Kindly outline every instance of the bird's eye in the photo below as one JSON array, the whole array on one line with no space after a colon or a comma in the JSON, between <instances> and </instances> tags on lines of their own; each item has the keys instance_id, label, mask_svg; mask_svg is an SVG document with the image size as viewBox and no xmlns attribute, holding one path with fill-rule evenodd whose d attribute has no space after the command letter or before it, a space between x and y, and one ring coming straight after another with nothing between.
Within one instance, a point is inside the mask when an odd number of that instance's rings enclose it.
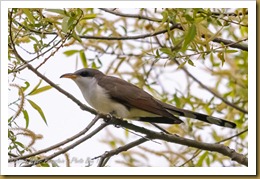
<instances>
[{"instance_id":1,"label":"bird's eye","mask_svg":"<svg viewBox=\"0 0 260 179\"><path fill-rule=\"evenodd\" d=\"M90 74L86 71L84 71L80 73L80 76L84 77L88 77L89 75Z\"/></svg>"}]
</instances>

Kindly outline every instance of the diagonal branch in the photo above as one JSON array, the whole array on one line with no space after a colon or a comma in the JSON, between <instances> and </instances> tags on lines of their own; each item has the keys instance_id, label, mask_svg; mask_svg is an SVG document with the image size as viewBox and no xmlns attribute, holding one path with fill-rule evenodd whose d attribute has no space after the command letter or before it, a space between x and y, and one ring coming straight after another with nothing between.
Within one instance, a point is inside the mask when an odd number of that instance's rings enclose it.
<instances>
[{"instance_id":1,"label":"diagonal branch","mask_svg":"<svg viewBox=\"0 0 260 179\"><path fill-rule=\"evenodd\" d=\"M234 108L243 113L248 114L248 111L239 107L232 103L227 100L217 93L215 92L205 85L200 81L185 68L183 68L185 67L181 68L185 73L195 81L202 87L213 95L218 98L225 103L230 106ZM174 61L179 65L181 64L174 58Z\"/></svg>"},{"instance_id":2,"label":"diagonal branch","mask_svg":"<svg viewBox=\"0 0 260 179\"><path fill-rule=\"evenodd\" d=\"M57 152L53 153L53 154L39 160L36 160L31 163L21 166L24 167L30 167L34 165L41 164L39 163L47 162L52 159L70 150L74 148L80 144L84 142L92 137L102 130L103 128L107 127L110 123L111 122L113 122L113 120L111 120L108 122L106 122L102 124L90 133L82 138L78 140L72 144L62 149Z\"/></svg>"},{"instance_id":3,"label":"diagonal branch","mask_svg":"<svg viewBox=\"0 0 260 179\"><path fill-rule=\"evenodd\" d=\"M145 142L149 140L147 137L143 137L139 139L125 145L110 151L106 152L100 156L93 158L95 159L100 158L98 165L98 167L104 167L108 161L111 157L120 153L124 151L126 151Z\"/></svg>"},{"instance_id":4,"label":"diagonal branch","mask_svg":"<svg viewBox=\"0 0 260 179\"><path fill-rule=\"evenodd\" d=\"M14 158L9 159L8 162L13 162L19 160L26 159L30 157L38 155L42 153L45 153L52 150L57 148L70 142L83 135L90 130L91 126L92 128L96 122L100 119L100 115L96 115L95 117L89 124L85 129L73 136L63 141L51 146L44 149L43 149L36 151L36 152L21 156L17 156Z\"/></svg>"},{"instance_id":5,"label":"diagonal branch","mask_svg":"<svg viewBox=\"0 0 260 179\"><path fill-rule=\"evenodd\" d=\"M112 14L123 17L134 18L146 20L156 22L162 22L162 20L160 19L147 17L145 16L134 14L127 14L118 12L104 8L99 8L99 9ZM233 41L224 39L222 38L215 38L211 41L218 43L222 43L233 48L242 49L240 50L248 51L248 46L244 44L239 44ZM171 22L172 25L176 27L175 28L182 30L184 30L183 29L181 25L182 24ZM233 13L226 13L227 16L236 16L237 14ZM217 11L216 13L213 13L213 15L217 15ZM202 38L205 38L205 35L202 35ZM119 39L122 40L128 40L126 39ZM239 14L239 15L243 15L241 14ZM117 40L119 40L118 38Z\"/></svg>"},{"instance_id":6,"label":"diagonal branch","mask_svg":"<svg viewBox=\"0 0 260 179\"><path fill-rule=\"evenodd\" d=\"M148 129L131 124L126 121L120 120L115 120L115 125L119 125L132 130L136 132L139 132L143 134L147 135L148 138L153 139L157 139L187 146L192 147L199 149L215 152L217 152L232 159L233 160L243 165L248 166L248 159L245 155L237 153L236 151L226 146L221 144L207 143L189 139L177 136L178 135L170 135L168 134L155 132Z\"/></svg>"},{"instance_id":7,"label":"diagonal branch","mask_svg":"<svg viewBox=\"0 0 260 179\"><path fill-rule=\"evenodd\" d=\"M99 8L99 9L108 13L123 17L134 18L146 20L156 22L162 22L162 20L157 18L153 18L137 14L127 14L119 12L118 12L111 10L110 10L106 8Z\"/></svg>"}]
</instances>

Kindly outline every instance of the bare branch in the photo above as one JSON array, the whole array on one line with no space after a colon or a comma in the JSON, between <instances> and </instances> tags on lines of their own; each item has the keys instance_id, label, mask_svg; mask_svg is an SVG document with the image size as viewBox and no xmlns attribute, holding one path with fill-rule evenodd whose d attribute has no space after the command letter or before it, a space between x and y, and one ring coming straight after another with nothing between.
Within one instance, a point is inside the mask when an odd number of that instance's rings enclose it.
<instances>
[{"instance_id":1,"label":"bare branch","mask_svg":"<svg viewBox=\"0 0 260 179\"><path fill-rule=\"evenodd\" d=\"M217 142L214 144L219 144L232 139L233 138L237 137L241 135L246 132L248 132L248 129L245 130L240 132L236 134L224 139ZM184 164L179 165L179 167L181 167L185 165L186 164L191 161L199 155L202 151L201 149L197 149L194 153L192 157L188 160L183 163Z\"/></svg>"},{"instance_id":2,"label":"bare branch","mask_svg":"<svg viewBox=\"0 0 260 179\"><path fill-rule=\"evenodd\" d=\"M238 153L234 150L228 147L221 144L207 143L189 139L177 136L178 135L170 135L168 134L155 132L142 127L137 126L129 123L127 121L119 120L115 120L116 124L116 125L120 125L127 128L146 135L151 139L157 139L183 145L200 149L215 152L222 154L243 165L248 166L248 158L244 155Z\"/></svg>"},{"instance_id":3,"label":"bare branch","mask_svg":"<svg viewBox=\"0 0 260 179\"><path fill-rule=\"evenodd\" d=\"M18 156L14 158L9 159L8 162L12 162L23 159L27 159L27 158L41 154L41 153L45 153L52 150L57 148L70 142L71 142L77 138L83 135L90 130L91 126L92 128L96 122L100 119L100 115L96 115L95 117L89 124L85 129L73 136L63 141L51 146L44 149L43 149L36 151L36 152L21 156Z\"/></svg>"},{"instance_id":4,"label":"bare branch","mask_svg":"<svg viewBox=\"0 0 260 179\"><path fill-rule=\"evenodd\" d=\"M84 137L78 140L72 144L64 148L53 154L39 160L36 160L29 164L24 165L21 167L30 167L34 165L41 164L39 163L47 162L52 159L74 148L80 144L84 142L92 137L102 130L104 128L110 124L110 122L113 122L113 120L109 120L109 121L102 124L90 133Z\"/></svg>"},{"instance_id":5,"label":"bare branch","mask_svg":"<svg viewBox=\"0 0 260 179\"><path fill-rule=\"evenodd\" d=\"M184 67L182 68L181 68L185 73L195 81L202 87L212 94L213 95L218 98L225 103L230 106L234 108L243 113L248 114L248 111L239 107L232 103L227 100L217 93L215 92L205 85L198 79L193 75ZM179 65L181 64L174 58L173 60Z\"/></svg>"},{"instance_id":6,"label":"bare branch","mask_svg":"<svg viewBox=\"0 0 260 179\"><path fill-rule=\"evenodd\" d=\"M244 44L239 44L236 42L230 40L226 40L222 38L215 38L211 41L215 42L220 43L226 44L225 45L233 48L237 48L245 51L248 51L248 46Z\"/></svg>"},{"instance_id":7,"label":"bare branch","mask_svg":"<svg viewBox=\"0 0 260 179\"><path fill-rule=\"evenodd\" d=\"M124 151L130 150L129 149L139 145L149 140L147 137L142 137L144 138L141 138L137 140L125 145L113 150L106 152L102 155L94 158L95 159L100 158L100 160L98 164L98 167L104 167L108 161L111 157L120 153Z\"/></svg>"},{"instance_id":8,"label":"bare branch","mask_svg":"<svg viewBox=\"0 0 260 179\"><path fill-rule=\"evenodd\" d=\"M162 20L160 19L147 17L145 16L133 14L128 14L117 12L104 8L99 8L99 9L112 14L123 17L134 18L146 20L156 22L162 22ZM240 50L248 51L248 46L244 44L239 44L233 41L220 38L215 38L211 41L218 43L222 43L233 48L242 49ZM181 30L183 30L182 25L177 23L171 22L172 25ZM228 16L237 16L237 14L233 13L223 13L223 15ZM216 15L220 15L219 13L215 12L211 13L216 16ZM202 35L202 38L205 38L205 35ZM126 39L119 39L122 40L128 40ZM238 15L242 15L241 13ZM200 13L202 13L201 11ZM221 14L222 16L222 13Z\"/></svg>"},{"instance_id":9,"label":"bare branch","mask_svg":"<svg viewBox=\"0 0 260 179\"><path fill-rule=\"evenodd\" d=\"M153 18L145 16L134 14L128 14L122 13L107 9L108 8L99 8L99 9L111 14L112 14L123 17L134 18L146 20L156 22L162 22L162 21L161 19Z\"/></svg>"}]
</instances>

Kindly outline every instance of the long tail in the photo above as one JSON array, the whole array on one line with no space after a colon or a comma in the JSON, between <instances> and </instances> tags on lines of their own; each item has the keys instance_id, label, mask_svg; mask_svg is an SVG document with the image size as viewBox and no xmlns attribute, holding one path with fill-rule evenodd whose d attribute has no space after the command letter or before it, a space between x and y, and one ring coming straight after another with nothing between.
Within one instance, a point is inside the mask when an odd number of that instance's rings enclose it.
<instances>
[{"instance_id":1,"label":"long tail","mask_svg":"<svg viewBox=\"0 0 260 179\"><path fill-rule=\"evenodd\" d=\"M165 103L160 102L167 111L175 115L187 117L195 119L212 124L213 124L225 127L234 128L236 127L236 124L232 122L215 117L206 115L204 114L199 113L187 110L178 108Z\"/></svg>"}]
</instances>

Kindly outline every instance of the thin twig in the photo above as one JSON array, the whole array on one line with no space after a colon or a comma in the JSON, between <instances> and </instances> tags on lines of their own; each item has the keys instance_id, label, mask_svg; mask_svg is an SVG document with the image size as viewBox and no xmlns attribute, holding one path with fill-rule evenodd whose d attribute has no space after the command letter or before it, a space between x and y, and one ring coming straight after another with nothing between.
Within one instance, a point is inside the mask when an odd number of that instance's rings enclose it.
<instances>
[{"instance_id":1,"label":"thin twig","mask_svg":"<svg viewBox=\"0 0 260 179\"><path fill-rule=\"evenodd\" d=\"M214 144L219 144L231 139L239 136L246 132L248 132L248 129L244 130L236 134L224 139L217 142ZM185 165L189 162L191 161L199 155L202 151L201 149L197 149L194 153L192 157L188 160L183 163L184 164L179 165L179 167L181 167Z\"/></svg>"},{"instance_id":2,"label":"thin twig","mask_svg":"<svg viewBox=\"0 0 260 179\"><path fill-rule=\"evenodd\" d=\"M248 159L245 155L237 153L235 150L231 149L228 147L221 144L207 143L194 140L181 137L174 135L170 135L168 134L155 132L148 129L131 124L126 121L120 120L115 120L116 125L120 125L127 128L143 134L147 135L148 138L153 139L157 139L169 142L183 145L209 151L217 152L226 156L239 163L243 165L248 166Z\"/></svg>"},{"instance_id":3,"label":"thin twig","mask_svg":"<svg viewBox=\"0 0 260 179\"><path fill-rule=\"evenodd\" d=\"M98 167L104 167L105 165L108 161L109 160L104 160L108 158L108 159L115 155L116 155L124 151L130 150L129 149L141 144L149 140L146 136L145 138L141 138L137 140L125 145L113 150L106 152L102 155L98 157L93 158L95 159L100 158L98 165Z\"/></svg>"},{"instance_id":4,"label":"thin twig","mask_svg":"<svg viewBox=\"0 0 260 179\"><path fill-rule=\"evenodd\" d=\"M30 157L38 155L42 153L45 153L52 150L57 148L70 142L71 142L77 138L83 135L90 130L91 126L92 128L96 122L100 119L100 115L96 115L95 117L88 125L85 129L73 136L63 141L51 146L44 149L39 150L33 153L28 154L26 155L18 156L14 158L9 159L8 162L12 162L23 159L26 159Z\"/></svg>"},{"instance_id":5,"label":"thin twig","mask_svg":"<svg viewBox=\"0 0 260 179\"><path fill-rule=\"evenodd\" d=\"M181 68L185 73L195 81L202 87L213 95L218 98L225 103L230 106L239 111L243 113L248 114L248 111L237 106L227 100L217 93L215 92L205 85L198 79L193 75L184 67L182 68ZM176 64L180 65L180 63L175 58L173 59L176 63Z\"/></svg>"},{"instance_id":6,"label":"thin twig","mask_svg":"<svg viewBox=\"0 0 260 179\"><path fill-rule=\"evenodd\" d=\"M142 19L155 22L162 22L162 20L154 18L152 18L140 15L132 14L128 14L117 12L107 9L103 8L99 8L99 9L112 14L123 17L133 18ZM248 51L248 45L238 44L230 40L228 40L220 38L215 38L211 41L215 42L220 43L226 44L224 45L230 44L229 46L233 48L237 48L246 51ZM180 24L171 22L172 24L172 25L181 30L183 30L182 26ZM237 14L233 13L223 13L223 15L228 16L237 16ZM219 15L219 13L215 12L214 12L210 14L212 14L213 15ZM205 35L202 35L203 38L205 38ZM202 13L206 13L204 12L199 12ZM238 15L242 15L241 13ZM125 40L127 39L123 39L121 40Z\"/></svg>"},{"instance_id":7,"label":"thin twig","mask_svg":"<svg viewBox=\"0 0 260 179\"><path fill-rule=\"evenodd\" d=\"M145 16L134 14L127 14L114 11L104 8L99 8L99 9L111 14L112 14L123 17L134 18L146 20L156 22L162 22L162 21L161 19L153 18Z\"/></svg>"},{"instance_id":8,"label":"thin twig","mask_svg":"<svg viewBox=\"0 0 260 179\"><path fill-rule=\"evenodd\" d=\"M57 152L56 152L53 154L43 158L39 160L35 160L35 161L29 164L24 165L21 167L30 167L34 165L36 165L41 163L46 162L72 149L85 141L89 139L95 135L99 132L104 128L109 125L112 120L108 121L110 122L106 122L102 124L90 133L84 137L78 140L72 144L62 149Z\"/></svg>"}]
</instances>

